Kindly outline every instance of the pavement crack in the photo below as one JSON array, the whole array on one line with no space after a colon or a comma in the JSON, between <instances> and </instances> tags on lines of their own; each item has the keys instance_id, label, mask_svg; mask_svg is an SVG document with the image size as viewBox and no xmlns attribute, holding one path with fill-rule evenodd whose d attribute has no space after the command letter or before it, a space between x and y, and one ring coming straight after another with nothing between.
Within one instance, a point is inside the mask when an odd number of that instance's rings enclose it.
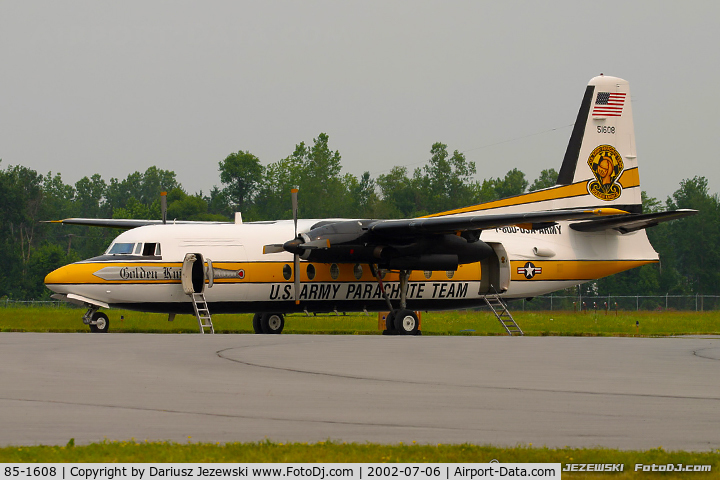
<instances>
[{"instance_id":1,"label":"pavement crack","mask_svg":"<svg viewBox=\"0 0 720 480\"><path fill-rule=\"evenodd\" d=\"M396 379L388 379L375 377L332 373L298 369L298 368L271 366L228 357L224 353L231 350L236 350L243 347L231 347L215 352L219 358L240 364L254 367L295 373L362 381L383 382L394 384L419 385L429 385L447 388L463 388L485 390L528 392L569 394L586 395L600 395L616 397L630 397L666 399L703 400L720 401L720 397L705 397L663 394L622 392L601 392L586 390L568 390L558 389L484 385L472 385L454 384L439 382L430 382Z\"/></svg>"},{"instance_id":2,"label":"pavement crack","mask_svg":"<svg viewBox=\"0 0 720 480\"><path fill-rule=\"evenodd\" d=\"M8 401L43 404L77 406L115 409L133 411L187 415L192 415L249 420L259 420L285 422L292 422L312 424L321 424L375 427L436 430L459 431L473 430L475 429L429 425L412 425L397 423L369 422L354 422L334 420L310 419L299 419L288 417L259 416L225 413L202 412L173 409L162 409L156 408L95 403L76 402L66 401L29 399L6 397L0 397L0 401Z\"/></svg>"}]
</instances>

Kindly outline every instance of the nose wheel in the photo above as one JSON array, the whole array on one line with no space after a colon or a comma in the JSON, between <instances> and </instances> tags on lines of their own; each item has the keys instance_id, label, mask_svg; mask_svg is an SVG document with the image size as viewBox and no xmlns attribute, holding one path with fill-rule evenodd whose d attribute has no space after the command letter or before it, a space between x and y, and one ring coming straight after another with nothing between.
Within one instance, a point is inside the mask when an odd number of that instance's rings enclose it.
<instances>
[{"instance_id":1,"label":"nose wheel","mask_svg":"<svg viewBox=\"0 0 720 480\"><path fill-rule=\"evenodd\" d=\"M108 317L105 313L97 311L97 307L91 307L86 313L83 317L83 323L88 325L92 333L107 333L109 329L109 321Z\"/></svg>"}]
</instances>

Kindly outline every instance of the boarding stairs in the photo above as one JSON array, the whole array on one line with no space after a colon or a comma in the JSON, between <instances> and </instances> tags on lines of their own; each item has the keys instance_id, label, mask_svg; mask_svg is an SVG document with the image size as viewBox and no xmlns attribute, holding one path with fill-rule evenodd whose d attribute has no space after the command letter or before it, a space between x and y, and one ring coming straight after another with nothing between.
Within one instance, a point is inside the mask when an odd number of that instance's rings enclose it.
<instances>
[{"instance_id":1,"label":"boarding stairs","mask_svg":"<svg viewBox=\"0 0 720 480\"><path fill-rule=\"evenodd\" d=\"M204 294L205 293L192 293L191 296L196 317L198 321L200 332L204 334L207 333L214 334L214 329L211 317Z\"/></svg>"},{"instance_id":2,"label":"boarding stairs","mask_svg":"<svg viewBox=\"0 0 720 480\"><path fill-rule=\"evenodd\" d=\"M507 305L497 293L485 295L483 298L503 327L510 336L523 336L524 334L513 318L507 307Z\"/></svg>"}]
</instances>

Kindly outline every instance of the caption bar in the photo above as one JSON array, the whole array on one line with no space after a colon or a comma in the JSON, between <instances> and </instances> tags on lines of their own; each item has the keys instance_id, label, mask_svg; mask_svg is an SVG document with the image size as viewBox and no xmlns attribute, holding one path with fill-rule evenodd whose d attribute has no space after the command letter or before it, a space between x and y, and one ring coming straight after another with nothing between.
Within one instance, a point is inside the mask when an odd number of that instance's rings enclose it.
<instances>
[{"instance_id":1,"label":"caption bar","mask_svg":"<svg viewBox=\"0 0 720 480\"><path fill-rule=\"evenodd\" d=\"M0 480L21 480L35 478L61 480L166 480L196 478L203 480L226 479L230 480L245 479L325 480L330 479L364 480L395 478L399 479L468 480L487 478L561 479L561 464L503 464L499 463L473 464L317 464L310 463L294 464L195 464L191 463L155 464L3 464L0 471Z\"/></svg>"}]
</instances>

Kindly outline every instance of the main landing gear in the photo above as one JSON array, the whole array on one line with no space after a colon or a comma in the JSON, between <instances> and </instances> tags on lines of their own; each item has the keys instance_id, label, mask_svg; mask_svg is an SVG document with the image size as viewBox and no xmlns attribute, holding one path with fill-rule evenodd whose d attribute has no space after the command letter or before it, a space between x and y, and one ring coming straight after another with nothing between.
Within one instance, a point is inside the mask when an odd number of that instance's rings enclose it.
<instances>
[{"instance_id":1,"label":"main landing gear","mask_svg":"<svg viewBox=\"0 0 720 480\"><path fill-rule=\"evenodd\" d=\"M376 265L371 264L370 267L372 273L377 280L384 298L389 308L389 313L386 319L386 330L382 333L385 335L420 335L419 326L419 320L415 312L407 309L407 289L411 270L400 270L399 281L400 279L400 308L396 309L393 306L385 290Z\"/></svg>"},{"instance_id":2,"label":"main landing gear","mask_svg":"<svg viewBox=\"0 0 720 480\"><path fill-rule=\"evenodd\" d=\"M98 307L92 305L88 310L83 317L83 323L89 325L91 333L107 333L109 329L109 321L108 316L104 313L98 311Z\"/></svg>"},{"instance_id":3,"label":"main landing gear","mask_svg":"<svg viewBox=\"0 0 720 480\"><path fill-rule=\"evenodd\" d=\"M256 313L253 318L253 325L254 333L259 334L280 334L284 327L284 318L283 314L277 313Z\"/></svg>"}]
</instances>

